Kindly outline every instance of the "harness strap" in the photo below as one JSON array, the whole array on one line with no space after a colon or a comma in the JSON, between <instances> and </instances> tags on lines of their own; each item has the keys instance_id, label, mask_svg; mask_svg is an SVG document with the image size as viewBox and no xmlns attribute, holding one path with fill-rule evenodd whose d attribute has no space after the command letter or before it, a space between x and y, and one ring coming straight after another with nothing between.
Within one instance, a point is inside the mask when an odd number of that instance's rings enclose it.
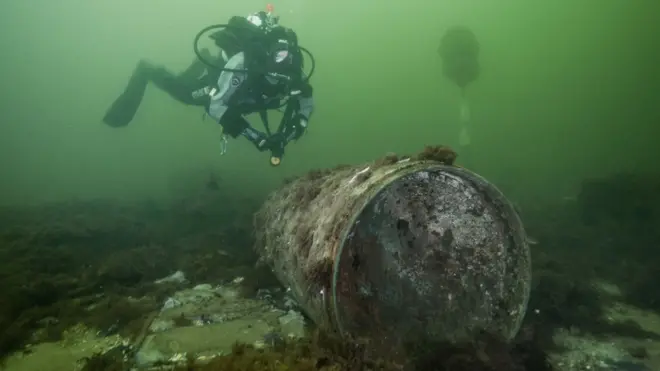
<instances>
[{"instance_id":1,"label":"harness strap","mask_svg":"<svg viewBox=\"0 0 660 371\"><path fill-rule=\"evenodd\" d=\"M265 128L267 135L270 136L272 135L272 132L271 132L268 120L267 110L262 108L259 112L260 117Z\"/></svg>"},{"instance_id":2,"label":"harness strap","mask_svg":"<svg viewBox=\"0 0 660 371\"><path fill-rule=\"evenodd\" d=\"M299 91L291 91L281 99L286 99L286 107L276 133L281 133L284 129L286 124L292 117L298 106L295 101L291 101L292 97L300 93ZM259 95L257 99L257 103L260 107L259 114L267 135L270 136L273 134L270 127L268 118L267 109L263 96Z\"/></svg>"}]
</instances>

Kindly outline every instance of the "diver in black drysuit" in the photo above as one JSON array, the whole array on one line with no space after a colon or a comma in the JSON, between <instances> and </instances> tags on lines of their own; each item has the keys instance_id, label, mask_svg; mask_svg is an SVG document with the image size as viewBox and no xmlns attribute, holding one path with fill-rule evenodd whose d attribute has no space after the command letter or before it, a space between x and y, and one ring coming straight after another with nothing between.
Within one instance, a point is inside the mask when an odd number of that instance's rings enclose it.
<instances>
[{"instance_id":1,"label":"diver in black drysuit","mask_svg":"<svg viewBox=\"0 0 660 371\"><path fill-rule=\"evenodd\" d=\"M205 107L207 114L218 121L222 125L224 133L234 138L240 135L246 137L261 151L271 150L271 165L278 165L288 143L299 138L304 133L313 110L312 88L303 72L303 56L298 46L295 32L277 24L277 19L265 12L259 12L246 17L232 17L226 27L210 36L222 50L222 62L225 68L210 68L202 61L196 60L182 73L177 75L164 68L141 60L134 71L124 92L118 97L104 116L103 121L111 127L122 127L128 125L139 107L147 85L151 82L183 104ZM275 132L270 131L266 114L267 110L283 108L283 101L285 106L283 119ZM255 112L259 113L267 132L259 131L251 126L243 116ZM201 53L206 60L210 59L210 53L204 49Z\"/></svg>"}]
</instances>

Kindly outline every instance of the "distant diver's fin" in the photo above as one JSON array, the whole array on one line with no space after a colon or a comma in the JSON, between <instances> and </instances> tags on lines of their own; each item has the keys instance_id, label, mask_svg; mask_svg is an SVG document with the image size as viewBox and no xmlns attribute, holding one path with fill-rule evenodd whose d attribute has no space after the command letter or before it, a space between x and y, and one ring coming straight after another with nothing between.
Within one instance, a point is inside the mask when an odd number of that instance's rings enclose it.
<instances>
[{"instance_id":1,"label":"distant diver's fin","mask_svg":"<svg viewBox=\"0 0 660 371\"><path fill-rule=\"evenodd\" d=\"M469 132L469 130L467 127L463 126L461 129L459 136L459 144L461 147L465 147L470 145L471 144L471 140Z\"/></svg>"},{"instance_id":2,"label":"distant diver's fin","mask_svg":"<svg viewBox=\"0 0 660 371\"><path fill-rule=\"evenodd\" d=\"M460 106L460 115L459 115L461 127L459 137L459 145L463 147L471 144L470 129L471 114L469 104L465 95L465 89L462 89L462 94Z\"/></svg>"},{"instance_id":3,"label":"distant diver's fin","mask_svg":"<svg viewBox=\"0 0 660 371\"><path fill-rule=\"evenodd\" d=\"M471 113L468 101L464 98L463 98L461 102L460 109L460 121L463 123L467 123L471 121Z\"/></svg>"}]
</instances>

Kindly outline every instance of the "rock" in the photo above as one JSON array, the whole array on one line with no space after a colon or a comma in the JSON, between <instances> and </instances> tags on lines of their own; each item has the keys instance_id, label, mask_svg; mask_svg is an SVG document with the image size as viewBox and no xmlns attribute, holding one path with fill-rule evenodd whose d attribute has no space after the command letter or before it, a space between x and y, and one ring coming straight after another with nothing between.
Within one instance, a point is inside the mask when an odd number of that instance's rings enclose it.
<instances>
[{"instance_id":1,"label":"rock","mask_svg":"<svg viewBox=\"0 0 660 371\"><path fill-rule=\"evenodd\" d=\"M181 302L171 297L167 299L163 305L162 309L163 311L166 310L173 308L175 308L181 306L182 304Z\"/></svg>"},{"instance_id":2,"label":"rock","mask_svg":"<svg viewBox=\"0 0 660 371\"><path fill-rule=\"evenodd\" d=\"M168 330L176 326L173 320L169 319L156 318L151 324L149 328L150 333L151 332L159 332Z\"/></svg>"},{"instance_id":3,"label":"rock","mask_svg":"<svg viewBox=\"0 0 660 371\"><path fill-rule=\"evenodd\" d=\"M604 339L599 339L590 335L573 333L567 330L557 330L553 337L555 344L563 351L550 354L550 361L560 370L573 371L590 370L644 371L648 369L636 362L618 341L614 341L610 338Z\"/></svg>"},{"instance_id":4,"label":"rock","mask_svg":"<svg viewBox=\"0 0 660 371\"><path fill-rule=\"evenodd\" d=\"M240 296L239 292L236 288L220 286L215 289L215 292L223 298L227 300L234 300Z\"/></svg>"},{"instance_id":5,"label":"rock","mask_svg":"<svg viewBox=\"0 0 660 371\"><path fill-rule=\"evenodd\" d=\"M292 337L303 337L305 334L305 320L303 316L298 312L291 310L289 310L286 314L278 319L281 327L281 331L285 336Z\"/></svg>"},{"instance_id":6,"label":"rock","mask_svg":"<svg viewBox=\"0 0 660 371\"><path fill-rule=\"evenodd\" d=\"M238 342L252 344L262 341L266 335L272 332L273 328L264 321L241 319L203 326L180 327L159 333L148 335L142 347L136 355L136 362L142 367L153 365L159 361L170 360L178 354L191 354L197 357L229 354L234 343Z\"/></svg>"},{"instance_id":7,"label":"rock","mask_svg":"<svg viewBox=\"0 0 660 371\"><path fill-rule=\"evenodd\" d=\"M212 285L208 284L200 284L193 287L193 290L206 291L212 291L213 289Z\"/></svg>"},{"instance_id":8,"label":"rock","mask_svg":"<svg viewBox=\"0 0 660 371\"><path fill-rule=\"evenodd\" d=\"M177 305L165 305L149 327L149 332L136 355L136 361L139 367L146 368L159 362L173 362L177 359L185 360L185 355L192 355L199 359L229 352L236 341L251 344L261 342L281 326L278 320L285 313L277 310L264 301L245 298L238 295L238 291L231 287L204 285L198 285L193 288L176 292L166 301ZM293 325L296 320L295 313L284 320L287 324L289 333L297 331Z\"/></svg>"},{"instance_id":9,"label":"rock","mask_svg":"<svg viewBox=\"0 0 660 371\"><path fill-rule=\"evenodd\" d=\"M288 295L284 298L284 307L288 309L295 309L300 307L298 303L295 299Z\"/></svg>"},{"instance_id":10,"label":"rock","mask_svg":"<svg viewBox=\"0 0 660 371\"><path fill-rule=\"evenodd\" d=\"M149 338L145 340L145 344L135 356L135 362L137 367L147 367L155 364L158 362L162 362L170 358L164 354L156 348L147 346L147 342L153 338Z\"/></svg>"},{"instance_id":11,"label":"rock","mask_svg":"<svg viewBox=\"0 0 660 371\"><path fill-rule=\"evenodd\" d=\"M177 271L171 275L155 281L156 284L169 283L186 283L187 281L183 272L181 271Z\"/></svg>"},{"instance_id":12,"label":"rock","mask_svg":"<svg viewBox=\"0 0 660 371\"><path fill-rule=\"evenodd\" d=\"M177 292L170 298L182 304L180 306L195 305L199 306L212 300L217 297L216 293L212 289L208 290L201 289L196 287L197 288L182 290Z\"/></svg>"}]
</instances>

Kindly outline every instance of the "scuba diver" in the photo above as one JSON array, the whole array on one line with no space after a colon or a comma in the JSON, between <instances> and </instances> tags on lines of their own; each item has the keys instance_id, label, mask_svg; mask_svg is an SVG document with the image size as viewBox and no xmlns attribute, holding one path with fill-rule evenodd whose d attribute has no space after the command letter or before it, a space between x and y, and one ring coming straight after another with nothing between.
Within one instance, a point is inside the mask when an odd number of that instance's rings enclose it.
<instances>
[{"instance_id":1,"label":"scuba diver","mask_svg":"<svg viewBox=\"0 0 660 371\"><path fill-rule=\"evenodd\" d=\"M309 51L298 45L297 34L292 30L279 25L279 17L272 15L272 7L245 17L233 16L227 24L213 25L205 28L195 36L194 49L197 59L180 75L143 60L138 63L124 91L114 102L105 114L103 121L111 127L127 126L136 114L149 81L182 104L205 107L206 113L223 127L222 154L226 152L226 134L233 138L244 136L255 145L258 151L271 151L271 165L279 166L286 145L293 140L299 139L306 130L314 105L309 79L314 71L314 60ZM217 59L219 64L212 63L209 50L198 48L198 42L202 35L211 29L220 29L209 36L221 50L221 55ZM283 110L283 117L276 131L271 132L266 111L273 109ZM265 127L265 132L255 129L243 116L258 112ZM312 66L308 75L303 70L303 51L310 57Z\"/></svg>"}]
</instances>

